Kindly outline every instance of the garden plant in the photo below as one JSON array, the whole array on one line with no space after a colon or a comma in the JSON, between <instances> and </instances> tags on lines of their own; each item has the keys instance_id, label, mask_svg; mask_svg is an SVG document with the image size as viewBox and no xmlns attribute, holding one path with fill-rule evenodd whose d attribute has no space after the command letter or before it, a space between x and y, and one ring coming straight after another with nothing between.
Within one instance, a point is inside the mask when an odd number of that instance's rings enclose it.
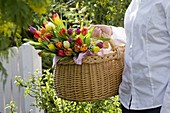
<instances>
[{"instance_id":1,"label":"garden plant","mask_svg":"<svg viewBox=\"0 0 170 113\"><path fill-rule=\"evenodd\" d=\"M0 0L0 54L1 58L6 59L8 55L7 50L11 47L15 46L19 46L29 40L35 40L32 34L28 31L28 27L31 25L34 27L38 27L35 25L41 25L44 20L48 20L53 14L57 12L64 21L68 23L68 26L75 28L82 26L88 26L92 24L102 24L118 26L123 26L124 14L131 0L70 0L52 0L54 1L46 0L25 0L27 1L19 0L6 0L4 3L4 0ZM118 94L117 96L98 101L92 102L78 102L63 100L56 96L54 87L53 83L53 79L54 75L52 74L53 70L52 65L52 60L54 55L50 54L44 52L41 56L43 60L43 69L44 71L42 76L39 76L38 72L34 73L30 79L26 80L17 76L16 81L17 85L25 88L25 96L28 95L32 96L37 101L33 105L42 109L47 113L121 113L121 109ZM0 71L2 71L3 75L7 75L3 66L0 61ZM5 81L5 76L0 75L2 81ZM10 105L14 107L14 103L12 103L7 106L10 108ZM12 11L16 8L15 12Z\"/></svg>"}]
</instances>

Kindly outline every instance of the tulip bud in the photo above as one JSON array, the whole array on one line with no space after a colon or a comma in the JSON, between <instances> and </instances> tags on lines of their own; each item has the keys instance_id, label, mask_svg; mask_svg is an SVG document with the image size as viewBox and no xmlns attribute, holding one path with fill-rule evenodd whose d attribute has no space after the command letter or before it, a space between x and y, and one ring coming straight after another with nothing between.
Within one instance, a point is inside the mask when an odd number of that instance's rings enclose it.
<instances>
[{"instance_id":1,"label":"tulip bud","mask_svg":"<svg viewBox=\"0 0 170 113\"><path fill-rule=\"evenodd\" d=\"M52 31L52 29L55 29L55 25L51 22L47 22L49 23L45 25L46 30L48 31Z\"/></svg>"},{"instance_id":2,"label":"tulip bud","mask_svg":"<svg viewBox=\"0 0 170 113\"><path fill-rule=\"evenodd\" d=\"M65 28L62 28L59 33L61 36L65 36L66 30Z\"/></svg>"},{"instance_id":3,"label":"tulip bud","mask_svg":"<svg viewBox=\"0 0 170 113\"><path fill-rule=\"evenodd\" d=\"M51 43L47 45L50 50L55 50L56 49L54 45Z\"/></svg>"},{"instance_id":4,"label":"tulip bud","mask_svg":"<svg viewBox=\"0 0 170 113\"><path fill-rule=\"evenodd\" d=\"M57 13L52 15L52 19L54 22L55 18L59 18L59 15Z\"/></svg>"},{"instance_id":5,"label":"tulip bud","mask_svg":"<svg viewBox=\"0 0 170 113\"><path fill-rule=\"evenodd\" d=\"M88 33L88 29L87 28L83 28L81 31L82 35L84 36Z\"/></svg>"},{"instance_id":6,"label":"tulip bud","mask_svg":"<svg viewBox=\"0 0 170 113\"><path fill-rule=\"evenodd\" d=\"M29 30L30 32L34 34L36 32L36 28L35 28L31 26L30 25Z\"/></svg>"},{"instance_id":7,"label":"tulip bud","mask_svg":"<svg viewBox=\"0 0 170 113\"><path fill-rule=\"evenodd\" d=\"M84 44L83 43L83 40L79 37L76 39L76 43L80 45Z\"/></svg>"},{"instance_id":8,"label":"tulip bud","mask_svg":"<svg viewBox=\"0 0 170 113\"><path fill-rule=\"evenodd\" d=\"M57 41L56 43L55 41L55 45L60 49L61 49L63 45L62 42Z\"/></svg>"},{"instance_id":9,"label":"tulip bud","mask_svg":"<svg viewBox=\"0 0 170 113\"><path fill-rule=\"evenodd\" d=\"M40 31L42 35L43 34L47 31L46 30L43 26Z\"/></svg>"},{"instance_id":10,"label":"tulip bud","mask_svg":"<svg viewBox=\"0 0 170 113\"><path fill-rule=\"evenodd\" d=\"M53 15L52 18L53 22L58 26L64 26L62 20L60 19L58 14L57 13Z\"/></svg>"},{"instance_id":11,"label":"tulip bud","mask_svg":"<svg viewBox=\"0 0 170 113\"><path fill-rule=\"evenodd\" d=\"M93 53L96 54L99 52L100 48L98 46L94 46L93 49Z\"/></svg>"},{"instance_id":12,"label":"tulip bud","mask_svg":"<svg viewBox=\"0 0 170 113\"><path fill-rule=\"evenodd\" d=\"M37 39L41 37L40 32L41 31L35 31L34 33L34 37Z\"/></svg>"},{"instance_id":13,"label":"tulip bud","mask_svg":"<svg viewBox=\"0 0 170 113\"><path fill-rule=\"evenodd\" d=\"M103 42L99 42L96 44L99 48L103 48Z\"/></svg>"},{"instance_id":14,"label":"tulip bud","mask_svg":"<svg viewBox=\"0 0 170 113\"><path fill-rule=\"evenodd\" d=\"M72 39L71 35L68 39L68 40L71 44L72 41Z\"/></svg>"},{"instance_id":15,"label":"tulip bud","mask_svg":"<svg viewBox=\"0 0 170 113\"><path fill-rule=\"evenodd\" d=\"M69 48L70 46L70 45L69 41L64 41L63 44L64 48Z\"/></svg>"},{"instance_id":16,"label":"tulip bud","mask_svg":"<svg viewBox=\"0 0 170 113\"><path fill-rule=\"evenodd\" d=\"M81 32L79 28L78 27L75 31L78 36Z\"/></svg>"},{"instance_id":17,"label":"tulip bud","mask_svg":"<svg viewBox=\"0 0 170 113\"><path fill-rule=\"evenodd\" d=\"M73 34L73 32L71 28L70 27L67 31L68 34L71 35Z\"/></svg>"},{"instance_id":18,"label":"tulip bud","mask_svg":"<svg viewBox=\"0 0 170 113\"><path fill-rule=\"evenodd\" d=\"M68 48L64 50L65 55L67 56L71 56L72 54L72 49L70 48Z\"/></svg>"},{"instance_id":19,"label":"tulip bud","mask_svg":"<svg viewBox=\"0 0 170 113\"><path fill-rule=\"evenodd\" d=\"M53 38L52 37L52 34L50 33L45 33L44 36L49 39Z\"/></svg>"},{"instance_id":20,"label":"tulip bud","mask_svg":"<svg viewBox=\"0 0 170 113\"><path fill-rule=\"evenodd\" d=\"M63 50L58 50L57 53L58 56L64 57L65 55Z\"/></svg>"},{"instance_id":21,"label":"tulip bud","mask_svg":"<svg viewBox=\"0 0 170 113\"><path fill-rule=\"evenodd\" d=\"M42 43L43 42L41 38L38 38L38 42Z\"/></svg>"},{"instance_id":22,"label":"tulip bud","mask_svg":"<svg viewBox=\"0 0 170 113\"><path fill-rule=\"evenodd\" d=\"M86 44L82 44L84 45L80 46L80 51L82 52L86 52L88 48L88 45Z\"/></svg>"},{"instance_id":23,"label":"tulip bud","mask_svg":"<svg viewBox=\"0 0 170 113\"><path fill-rule=\"evenodd\" d=\"M74 45L74 51L78 53L80 50L80 45L76 45L78 44Z\"/></svg>"}]
</instances>

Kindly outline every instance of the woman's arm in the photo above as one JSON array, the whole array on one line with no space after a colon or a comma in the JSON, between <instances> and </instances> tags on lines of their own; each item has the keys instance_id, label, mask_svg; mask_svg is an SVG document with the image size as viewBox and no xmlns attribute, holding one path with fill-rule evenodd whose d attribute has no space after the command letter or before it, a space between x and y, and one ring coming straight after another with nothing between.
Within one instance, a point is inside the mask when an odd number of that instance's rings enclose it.
<instances>
[{"instance_id":1,"label":"woman's arm","mask_svg":"<svg viewBox=\"0 0 170 113\"><path fill-rule=\"evenodd\" d=\"M120 46L125 45L126 41L126 36L125 31L123 27L119 27L104 25L94 25L90 26L95 28L94 29L92 33L92 37L101 37L106 38L104 37L109 38L111 38L111 42L116 46Z\"/></svg>"}]
</instances>

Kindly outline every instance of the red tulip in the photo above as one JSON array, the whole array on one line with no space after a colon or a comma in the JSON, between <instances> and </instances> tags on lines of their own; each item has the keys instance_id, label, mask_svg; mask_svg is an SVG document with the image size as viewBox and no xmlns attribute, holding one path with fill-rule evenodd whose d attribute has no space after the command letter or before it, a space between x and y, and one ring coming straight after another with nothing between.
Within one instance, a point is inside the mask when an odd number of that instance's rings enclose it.
<instances>
[{"instance_id":1,"label":"red tulip","mask_svg":"<svg viewBox=\"0 0 170 113\"><path fill-rule=\"evenodd\" d=\"M52 34L50 33L45 33L44 36L49 39L53 38L52 37Z\"/></svg>"},{"instance_id":2,"label":"red tulip","mask_svg":"<svg viewBox=\"0 0 170 113\"><path fill-rule=\"evenodd\" d=\"M37 39L40 38L40 31L35 31L34 33L34 37Z\"/></svg>"},{"instance_id":3,"label":"red tulip","mask_svg":"<svg viewBox=\"0 0 170 113\"><path fill-rule=\"evenodd\" d=\"M58 56L64 57L65 55L63 50L58 50L57 53Z\"/></svg>"},{"instance_id":4,"label":"red tulip","mask_svg":"<svg viewBox=\"0 0 170 113\"><path fill-rule=\"evenodd\" d=\"M79 37L76 39L76 43L80 45L84 44L83 43L83 40Z\"/></svg>"}]
</instances>

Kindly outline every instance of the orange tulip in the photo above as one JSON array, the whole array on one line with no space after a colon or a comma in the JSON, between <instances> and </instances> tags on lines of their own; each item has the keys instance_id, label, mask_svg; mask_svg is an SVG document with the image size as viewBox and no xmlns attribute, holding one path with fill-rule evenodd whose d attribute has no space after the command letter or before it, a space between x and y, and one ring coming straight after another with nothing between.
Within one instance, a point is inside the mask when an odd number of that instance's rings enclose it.
<instances>
[{"instance_id":1,"label":"orange tulip","mask_svg":"<svg viewBox=\"0 0 170 113\"><path fill-rule=\"evenodd\" d=\"M64 28L62 28L59 33L61 36L65 36L66 32L66 29Z\"/></svg>"},{"instance_id":2,"label":"orange tulip","mask_svg":"<svg viewBox=\"0 0 170 113\"><path fill-rule=\"evenodd\" d=\"M57 41L56 43L55 41L55 45L60 49L61 49L63 45L62 42Z\"/></svg>"},{"instance_id":3,"label":"orange tulip","mask_svg":"<svg viewBox=\"0 0 170 113\"><path fill-rule=\"evenodd\" d=\"M67 56L71 56L72 54L72 49L70 48L68 48L64 50L65 55Z\"/></svg>"},{"instance_id":4,"label":"orange tulip","mask_svg":"<svg viewBox=\"0 0 170 113\"><path fill-rule=\"evenodd\" d=\"M47 31L46 30L43 26L40 31L42 35L43 34Z\"/></svg>"},{"instance_id":5,"label":"orange tulip","mask_svg":"<svg viewBox=\"0 0 170 113\"><path fill-rule=\"evenodd\" d=\"M78 44L74 45L74 51L78 53L80 50L80 45L76 45Z\"/></svg>"},{"instance_id":6,"label":"orange tulip","mask_svg":"<svg viewBox=\"0 0 170 113\"><path fill-rule=\"evenodd\" d=\"M82 35L84 36L88 33L88 29L87 28L83 28L81 31Z\"/></svg>"},{"instance_id":7,"label":"orange tulip","mask_svg":"<svg viewBox=\"0 0 170 113\"><path fill-rule=\"evenodd\" d=\"M88 47L88 45L86 44L82 44L84 45L80 46L80 51L85 52L87 51Z\"/></svg>"}]
</instances>

